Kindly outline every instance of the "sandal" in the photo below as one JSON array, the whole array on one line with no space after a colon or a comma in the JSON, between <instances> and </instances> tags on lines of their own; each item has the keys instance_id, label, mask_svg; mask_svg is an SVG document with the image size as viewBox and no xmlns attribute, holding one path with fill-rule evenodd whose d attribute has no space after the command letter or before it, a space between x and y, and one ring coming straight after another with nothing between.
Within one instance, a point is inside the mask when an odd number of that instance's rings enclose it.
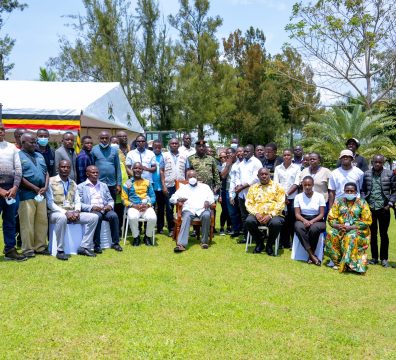
<instances>
[{"instance_id":1,"label":"sandal","mask_svg":"<svg viewBox=\"0 0 396 360\"><path fill-rule=\"evenodd\" d=\"M175 253L179 253L184 251L187 249L182 245L178 245L174 248L174 251Z\"/></svg>"},{"instance_id":2,"label":"sandal","mask_svg":"<svg viewBox=\"0 0 396 360\"><path fill-rule=\"evenodd\" d=\"M208 247L208 244L204 243L202 245L201 243L201 248L204 249L208 249L209 245Z\"/></svg>"}]
</instances>

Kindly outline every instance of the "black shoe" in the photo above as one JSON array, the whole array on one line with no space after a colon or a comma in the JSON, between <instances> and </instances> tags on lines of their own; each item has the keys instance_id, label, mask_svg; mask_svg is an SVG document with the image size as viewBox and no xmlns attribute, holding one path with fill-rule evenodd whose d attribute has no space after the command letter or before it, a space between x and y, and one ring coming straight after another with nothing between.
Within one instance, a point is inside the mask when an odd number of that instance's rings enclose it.
<instances>
[{"instance_id":1,"label":"black shoe","mask_svg":"<svg viewBox=\"0 0 396 360\"><path fill-rule=\"evenodd\" d=\"M94 253L97 254L102 254L103 252L100 246L95 246L94 249Z\"/></svg>"},{"instance_id":2,"label":"black shoe","mask_svg":"<svg viewBox=\"0 0 396 360\"><path fill-rule=\"evenodd\" d=\"M274 251L273 253L272 247L266 247L266 252L268 256L274 256Z\"/></svg>"},{"instance_id":3,"label":"black shoe","mask_svg":"<svg viewBox=\"0 0 396 360\"><path fill-rule=\"evenodd\" d=\"M123 251L123 248L117 243L118 244L114 244L110 247L116 251L121 252Z\"/></svg>"},{"instance_id":4,"label":"black shoe","mask_svg":"<svg viewBox=\"0 0 396 360\"><path fill-rule=\"evenodd\" d=\"M152 241L151 237L148 237L147 234L144 238L144 242L146 246L150 246L152 245Z\"/></svg>"},{"instance_id":5,"label":"black shoe","mask_svg":"<svg viewBox=\"0 0 396 360\"><path fill-rule=\"evenodd\" d=\"M58 251L56 255L56 258L60 260L67 261L69 257L68 255L63 252L59 251Z\"/></svg>"},{"instance_id":6,"label":"black shoe","mask_svg":"<svg viewBox=\"0 0 396 360\"><path fill-rule=\"evenodd\" d=\"M25 255L21 254L19 254L15 248L13 248L5 253L4 260L9 261L16 261L18 262L25 261L28 259Z\"/></svg>"},{"instance_id":7,"label":"black shoe","mask_svg":"<svg viewBox=\"0 0 396 360\"><path fill-rule=\"evenodd\" d=\"M134 237L133 244L131 245L135 246L139 246L140 244L140 237L139 236L135 238Z\"/></svg>"},{"instance_id":8,"label":"black shoe","mask_svg":"<svg viewBox=\"0 0 396 360\"><path fill-rule=\"evenodd\" d=\"M162 229L157 231L159 235L160 234L164 234L164 231Z\"/></svg>"},{"instance_id":9,"label":"black shoe","mask_svg":"<svg viewBox=\"0 0 396 360\"><path fill-rule=\"evenodd\" d=\"M240 232L235 232L230 235L231 238L235 238L240 236Z\"/></svg>"},{"instance_id":10,"label":"black shoe","mask_svg":"<svg viewBox=\"0 0 396 360\"><path fill-rule=\"evenodd\" d=\"M262 253L263 249L263 247L259 245L257 245L254 250L253 252L254 254L258 254Z\"/></svg>"},{"instance_id":11,"label":"black shoe","mask_svg":"<svg viewBox=\"0 0 396 360\"><path fill-rule=\"evenodd\" d=\"M30 251L28 252L23 254L25 257L30 258L34 258L35 256L35 255L34 251Z\"/></svg>"},{"instance_id":12,"label":"black shoe","mask_svg":"<svg viewBox=\"0 0 396 360\"><path fill-rule=\"evenodd\" d=\"M92 252L88 249L87 248L79 247L77 251L77 254L80 255L91 257L96 257L96 254L93 252Z\"/></svg>"},{"instance_id":13,"label":"black shoe","mask_svg":"<svg viewBox=\"0 0 396 360\"><path fill-rule=\"evenodd\" d=\"M373 265L375 265L379 263L378 259L372 259L368 261L368 264Z\"/></svg>"},{"instance_id":14,"label":"black shoe","mask_svg":"<svg viewBox=\"0 0 396 360\"><path fill-rule=\"evenodd\" d=\"M36 256L37 255L50 256L51 254L48 250L47 248L41 251L35 251Z\"/></svg>"},{"instance_id":15,"label":"black shoe","mask_svg":"<svg viewBox=\"0 0 396 360\"><path fill-rule=\"evenodd\" d=\"M386 268L389 268L390 266L388 262L388 260L382 260L381 263L382 266Z\"/></svg>"}]
</instances>

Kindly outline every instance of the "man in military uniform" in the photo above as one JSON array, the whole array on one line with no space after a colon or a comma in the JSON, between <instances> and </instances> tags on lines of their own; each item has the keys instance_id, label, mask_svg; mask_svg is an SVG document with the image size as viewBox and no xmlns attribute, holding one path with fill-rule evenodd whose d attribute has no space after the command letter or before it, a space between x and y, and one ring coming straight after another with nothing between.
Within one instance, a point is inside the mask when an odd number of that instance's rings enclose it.
<instances>
[{"instance_id":1,"label":"man in military uniform","mask_svg":"<svg viewBox=\"0 0 396 360\"><path fill-rule=\"evenodd\" d=\"M195 144L196 154L192 155L188 157L187 169L196 171L198 181L207 184L212 190L216 194L220 187L220 178L219 173L217 167L217 161L211 156L207 155L206 148L206 141L203 139L199 139Z\"/></svg>"}]
</instances>

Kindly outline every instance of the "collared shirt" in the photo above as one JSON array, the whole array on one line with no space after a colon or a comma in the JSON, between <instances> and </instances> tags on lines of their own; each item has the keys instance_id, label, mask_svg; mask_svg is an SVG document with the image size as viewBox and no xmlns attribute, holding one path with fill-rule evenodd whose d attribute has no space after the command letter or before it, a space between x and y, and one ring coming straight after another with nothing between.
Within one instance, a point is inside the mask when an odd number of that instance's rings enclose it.
<instances>
[{"instance_id":1,"label":"collared shirt","mask_svg":"<svg viewBox=\"0 0 396 360\"><path fill-rule=\"evenodd\" d=\"M170 199L171 204L176 204L178 199L184 198L188 200L183 204L183 211L189 211L195 215L200 216L205 209L204 206L205 201L207 201L211 204L214 203L214 196L213 192L208 185L198 182L196 187L194 187L188 184L181 184L178 190L174 193Z\"/></svg>"},{"instance_id":2,"label":"collared shirt","mask_svg":"<svg viewBox=\"0 0 396 360\"><path fill-rule=\"evenodd\" d=\"M77 180L77 184L79 184L83 182L87 179L86 172L87 167L91 165L94 165L94 161L91 153L86 151L87 150L82 149L80 153L78 155L76 159L76 164Z\"/></svg>"},{"instance_id":3,"label":"collared shirt","mask_svg":"<svg viewBox=\"0 0 396 360\"><path fill-rule=\"evenodd\" d=\"M235 189L239 174L239 166L240 162L238 158L234 164L233 164L229 173L230 180L229 189L228 188L229 193L229 197L232 199L234 199L236 195L235 190Z\"/></svg>"},{"instance_id":4,"label":"collared shirt","mask_svg":"<svg viewBox=\"0 0 396 360\"><path fill-rule=\"evenodd\" d=\"M274 181L270 180L267 185L263 185L260 183L256 183L250 186L246 199L245 205L247 210L250 214L255 215L258 213L262 215L281 216L283 210L285 206L285 192L282 186Z\"/></svg>"},{"instance_id":5,"label":"collared shirt","mask_svg":"<svg viewBox=\"0 0 396 360\"><path fill-rule=\"evenodd\" d=\"M156 170L152 175L154 192L155 191L161 191L162 189L161 174L160 176L161 170L165 169L164 168L164 159L162 153L155 155L156 165L157 165Z\"/></svg>"},{"instance_id":6,"label":"collared shirt","mask_svg":"<svg viewBox=\"0 0 396 360\"><path fill-rule=\"evenodd\" d=\"M188 163L187 168L195 170L197 174L197 180L208 185L212 190L217 187L219 189L221 184L220 180L220 176L217 167L217 161L212 156L206 155L201 157L196 154L188 157Z\"/></svg>"},{"instance_id":7,"label":"collared shirt","mask_svg":"<svg viewBox=\"0 0 396 360\"><path fill-rule=\"evenodd\" d=\"M369 197L367 198L366 199L368 203L370 208L374 210L378 210L383 208L385 203L386 205L388 201L387 199L384 195L382 190L381 179L381 174L377 174L373 171L372 180L371 191Z\"/></svg>"},{"instance_id":8,"label":"collared shirt","mask_svg":"<svg viewBox=\"0 0 396 360\"><path fill-rule=\"evenodd\" d=\"M179 153L184 155L187 158L192 155L196 154L196 149L193 147L191 147L188 149L183 145L179 147Z\"/></svg>"},{"instance_id":9,"label":"collared shirt","mask_svg":"<svg viewBox=\"0 0 396 360\"><path fill-rule=\"evenodd\" d=\"M300 174L301 170L299 165L291 163L287 169L284 165L284 162L280 165L276 166L274 176L274 182L279 183L283 188L286 194L288 194L288 192L293 185L299 186L300 182ZM288 199L294 199L298 192L297 188L293 193L287 196Z\"/></svg>"},{"instance_id":10,"label":"collared shirt","mask_svg":"<svg viewBox=\"0 0 396 360\"><path fill-rule=\"evenodd\" d=\"M89 187L90 197L91 202L90 205L95 206L103 207L104 203L102 198L100 189L100 185L99 181L98 181L95 186L88 178L86 181L87 186Z\"/></svg>"},{"instance_id":11,"label":"collared shirt","mask_svg":"<svg viewBox=\"0 0 396 360\"><path fill-rule=\"evenodd\" d=\"M133 204L142 204L143 200L147 199L150 204L154 205L156 201L155 193L153 189L152 185L149 180L143 178L136 180L132 177L123 185L122 190L121 196L122 198L123 204L127 207Z\"/></svg>"},{"instance_id":12,"label":"collared shirt","mask_svg":"<svg viewBox=\"0 0 396 360\"><path fill-rule=\"evenodd\" d=\"M64 214L68 211L59 206L55 204L54 200L52 187L49 184L46 194L47 202L47 206L50 211L55 212L60 212ZM74 196L74 210L79 211L81 211L81 202L79 194L76 187L76 190ZM63 184L64 189L68 190L69 186L69 184L74 181L70 179L69 177L68 182L64 182L60 177L58 174L55 179L55 181L60 182Z\"/></svg>"},{"instance_id":13,"label":"collared shirt","mask_svg":"<svg viewBox=\"0 0 396 360\"><path fill-rule=\"evenodd\" d=\"M18 152L22 168L22 177L34 185L42 189L45 185L47 169L44 157L40 154L36 152L28 153L23 150ZM21 201L32 199L38 194L34 191L22 186L19 189L19 196Z\"/></svg>"},{"instance_id":14,"label":"collared shirt","mask_svg":"<svg viewBox=\"0 0 396 360\"><path fill-rule=\"evenodd\" d=\"M262 168L262 163L253 155L249 160L244 159L239 163L236 185L240 185L249 184L250 186L258 181L257 174L258 174L258 170ZM248 188L247 188L238 193L238 198L244 199L248 192Z\"/></svg>"},{"instance_id":15,"label":"collared shirt","mask_svg":"<svg viewBox=\"0 0 396 360\"><path fill-rule=\"evenodd\" d=\"M126 157L126 161L125 162L126 166L130 166L133 167L134 163L139 162L145 167L151 168L154 165L156 165L155 153L150 150L146 149L142 152L141 152L137 149L136 149L129 151ZM152 173L148 171L143 171L142 174L142 178L149 180L151 182L153 181L152 177Z\"/></svg>"},{"instance_id":16,"label":"collared shirt","mask_svg":"<svg viewBox=\"0 0 396 360\"><path fill-rule=\"evenodd\" d=\"M99 145L95 145L91 152L95 165L99 171L99 180L110 186L122 185L122 178L121 173L120 162L118 154L118 150L110 146L104 148Z\"/></svg>"}]
</instances>

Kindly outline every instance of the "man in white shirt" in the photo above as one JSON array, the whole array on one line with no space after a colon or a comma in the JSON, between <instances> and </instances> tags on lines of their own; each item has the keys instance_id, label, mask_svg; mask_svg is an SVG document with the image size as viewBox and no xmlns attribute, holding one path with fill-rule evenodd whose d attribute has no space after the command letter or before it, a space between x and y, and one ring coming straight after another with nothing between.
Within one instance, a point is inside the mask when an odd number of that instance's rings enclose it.
<instances>
[{"instance_id":1,"label":"man in white shirt","mask_svg":"<svg viewBox=\"0 0 396 360\"><path fill-rule=\"evenodd\" d=\"M149 180L150 183L152 183L152 175L156 170L156 160L154 152L150 150L146 149L146 139L144 135L139 135L136 139L136 145L137 145L136 149L132 150L127 154L126 158L125 163L127 170L128 176L133 176L133 172L132 169L134 164L138 162L141 164L143 169L142 178Z\"/></svg>"},{"instance_id":2,"label":"man in white shirt","mask_svg":"<svg viewBox=\"0 0 396 360\"><path fill-rule=\"evenodd\" d=\"M249 214L247 210L246 211L245 200L246 196L251 185L259 181L257 177L258 170L262 168L262 163L254 155L254 149L253 145L249 144L244 149L244 159L240 163L238 169L235 191L238 196L239 205L240 209L243 227L244 239L240 242L242 243L246 242L247 230L245 225L246 219Z\"/></svg>"},{"instance_id":3,"label":"man in white shirt","mask_svg":"<svg viewBox=\"0 0 396 360\"><path fill-rule=\"evenodd\" d=\"M176 252L181 252L185 250L188 243L189 232L191 220L195 217L199 217L201 221L201 229L202 233L201 244L202 249L208 249L208 244L210 227L211 215L210 205L214 203L214 196L213 192L208 185L202 183L198 183L197 178L197 173L193 170L189 170L187 173L187 179L190 183L182 186L174 193L170 199L170 202L174 204L179 203L182 207L182 222L177 241L177 245L174 250Z\"/></svg>"},{"instance_id":4,"label":"man in white shirt","mask_svg":"<svg viewBox=\"0 0 396 360\"><path fill-rule=\"evenodd\" d=\"M179 141L175 138L169 139L169 151L163 153L164 165L163 174L165 175L162 177L163 183L163 191L165 196L166 216L168 225L169 235L171 237L173 237L174 220L173 217L173 205L170 204L169 200L172 195L176 192L176 181L181 180L185 180L185 175L187 158L179 152Z\"/></svg>"},{"instance_id":5,"label":"man in white shirt","mask_svg":"<svg viewBox=\"0 0 396 360\"><path fill-rule=\"evenodd\" d=\"M57 259L62 260L68 260L68 255L64 253L64 237L66 230L67 223L73 223L85 225L82 242L77 252L78 254L92 257L97 256L91 250L93 247L93 238L98 221L98 216L92 213L81 213L81 203L79 194L76 183L69 177L71 169L71 165L69 160L60 160L58 168L58 175L50 178L48 189L46 193L47 202L47 206L49 210L49 223L55 224L55 230L57 241Z\"/></svg>"},{"instance_id":6,"label":"man in white shirt","mask_svg":"<svg viewBox=\"0 0 396 360\"><path fill-rule=\"evenodd\" d=\"M244 148L239 146L236 150L231 147L227 149L227 162L232 162L232 165L228 175L229 177L229 186L227 191L228 197L227 201L228 209L231 218L233 233L231 234L231 238L239 237L240 233L242 229L242 224L240 210L238 200L235 191L237 176L239 176L239 163L243 160L244 154L243 155Z\"/></svg>"},{"instance_id":7,"label":"man in white shirt","mask_svg":"<svg viewBox=\"0 0 396 360\"><path fill-rule=\"evenodd\" d=\"M290 149L285 149L283 153L283 163L275 167L274 178L274 182L280 184L284 189L286 196L285 202L286 206L285 222L281 232L280 241L281 247L287 248L291 248L291 242L294 232L295 215L294 210L294 199L298 192L298 188L300 180L301 165L292 163L293 151Z\"/></svg>"},{"instance_id":8,"label":"man in white shirt","mask_svg":"<svg viewBox=\"0 0 396 360\"><path fill-rule=\"evenodd\" d=\"M195 154L196 153L196 149L193 147L191 147L191 135L189 134L184 134L182 139L183 143L183 144L179 149L179 153L184 155L187 159L190 156Z\"/></svg>"},{"instance_id":9,"label":"man in white shirt","mask_svg":"<svg viewBox=\"0 0 396 360\"><path fill-rule=\"evenodd\" d=\"M352 164L354 158L352 150L342 150L340 154L339 158L341 162L341 166L332 171L329 179L329 209L331 208L336 198L344 196L344 185L349 182L354 182L357 186L357 194L360 198L360 192L363 182L364 172L357 167Z\"/></svg>"}]
</instances>

